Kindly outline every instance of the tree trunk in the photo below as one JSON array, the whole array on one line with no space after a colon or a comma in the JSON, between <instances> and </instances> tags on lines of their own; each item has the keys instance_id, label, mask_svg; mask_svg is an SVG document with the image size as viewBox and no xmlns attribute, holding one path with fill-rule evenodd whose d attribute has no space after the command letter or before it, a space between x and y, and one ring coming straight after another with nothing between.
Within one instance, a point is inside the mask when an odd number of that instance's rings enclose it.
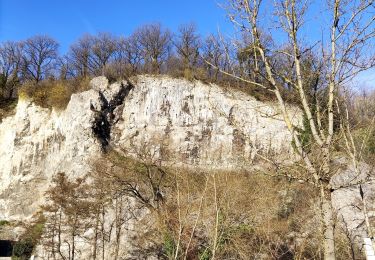
<instances>
[{"instance_id":1,"label":"tree trunk","mask_svg":"<svg viewBox=\"0 0 375 260\"><path fill-rule=\"evenodd\" d=\"M102 260L105 260L105 225L104 227L105 223L105 212L104 205L102 205L102 221L101 225L102 241Z\"/></svg>"},{"instance_id":2,"label":"tree trunk","mask_svg":"<svg viewBox=\"0 0 375 260\"><path fill-rule=\"evenodd\" d=\"M115 214L116 238L115 257L114 259L117 260L118 258L120 246L122 225L122 220L121 220L123 212L122 211L122 200L121 197L119 202L119 198L115 200Z\"/></svg>"},{"instance_id":3,"label":"tree trunk","mask_svg":"<svg viewBox=\"0 0 375 260\"><path fill-rule=\"evenodd\" d=\"M322 222L323 239L324 249L324 259L327 260L334 260L336 259L335 252L335 241L334 234L335 226L333 217L333 210L331 202L331 196L330 191L325 189L322 183L321 188L321 200Z\"/></svg>"},{"instance_id":4,"label":"tree trunk","mask_svg":"<svg viewBox=\"0 0 375 260\"><path fill-rule=\"evenodd\" d=\"M97 210L96 216L95 233L94 243L93 250L93 260L96 260L97 256L97 248L98 238L99 230L98 232L99 226L99 220L100 216L99 214L99 210Z\"/></svg>"}]
</instances>

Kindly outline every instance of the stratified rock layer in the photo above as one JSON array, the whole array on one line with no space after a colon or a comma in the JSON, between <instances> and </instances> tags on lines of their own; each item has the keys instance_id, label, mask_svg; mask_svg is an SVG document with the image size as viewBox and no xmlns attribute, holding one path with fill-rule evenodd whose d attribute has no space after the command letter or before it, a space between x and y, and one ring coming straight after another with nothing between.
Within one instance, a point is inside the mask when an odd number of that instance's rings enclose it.
<instances>
[{"instance_id":1,"label":"stratified rock layer","mask_svg":"<svg viewBox=\"0 0 375 260\"><path fill-rule=\"evenodd\" d=\"M90 90L72 96L67 108L62 112L39 107L27 100L20 100L16 109L16 114L3 120L0 127L0 219L23 219L32 215L43 201L44 194L56 172L63 172L72 177L79 177L88 173L90 161L110 147L117 149L134 156L146 156L169 164L198 166L206 168L238 168L252 164L257 154L269 155L278 154L277 158L281 160L289 157L291 153L290 135L274 104L260 102L249 96L242 93L225 91L217 86L166 77L139 76L133 84L124 81L110 84L105 77L99 77L92 80ZM298 121L298 110L291 107L290 114Z\"/></svg>"},{"instance_id":2,"label":"stratified rock layer","mask_svg":"<svg viewBox=\"0 0 375 260\"><path fill-rule=\"evenodd\" d=\"M116 147L121 147L131 154L147 153L163 160L208 168L236 168L248 165L252 163L257 154L270 155L274 154L285 155L278 158L280 160L288 158L291 152L291 137L281 116L278 111L276 104L261 102L252 97L236 91L225 91L216 85L208 85L198 81L193 82L165 77L156 78L144 76L137 79L136 88L127 96L123 106L117 108L115 112L117 120L112 129L112 144ZM291 107L290 111L291 117L297 121L300 117L297 109Z\"/></svg>"}]
</instances>

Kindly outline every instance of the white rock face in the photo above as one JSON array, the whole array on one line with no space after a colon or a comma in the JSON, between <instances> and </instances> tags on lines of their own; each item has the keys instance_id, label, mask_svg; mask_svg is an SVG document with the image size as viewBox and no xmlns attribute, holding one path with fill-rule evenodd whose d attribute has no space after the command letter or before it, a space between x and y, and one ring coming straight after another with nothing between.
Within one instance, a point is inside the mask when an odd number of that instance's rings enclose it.
<instances>
[{"instance_id":1,"label":"white rock face","mask_svg":"<svg viewBox=\"0 0 375 260\"><path fill-rule=\"evenodd\" d=\"M290 157L291 149L291 137L279 112L276 104L259 102L254 98L237 91L227 92L217 86L166 77L155 78L144 76L139 77L135 89L129 93L123 107L119 107L115 112L119 119L112 129L112 144L116 147L124 148L131 154L137 154L144 153L176 163L201 166L205 168L237 168L251 164L257 154L269 155L278 154L280 161ZM296 122L301 118L297 109L291 107L290 112L291 116Z\"/></svg>"},{"instance_id":2,"label":"white rock face","mask_svg":"<svg viewBox=\"0 0 375 260\"><path fill-rule=\"evenodd\" d=\"M239 92L227 92L217 86L166 77L139 76L134 86L124 81L111 84L103 77L94 78L90 84L91 90L73 95L65 111L57 111L39 107L27 100L20 100L16 109L16 114L3 120L0 126L0 219L25 221L37 211L44 200L44 194L56 173L63 172L72 178L81 177L90 172L90 161L101 155L103 151L110 147L121 150L130 155L148 157L170 165L186 165L203 167L207 169L218 168L237 168L246 167L255 162L256 154L273 155L279 160L291 159L291 137L277 109L277 105L272 103L262 103L249 96ZM120 240L126 243L131 242L139 230L134 228L138 223L131 223L123 230L131 228L133 232L124 233ZM83 242L81 259L87 259L92 249ZM300 119L299 111L290 107L290 113L297 123ZM112 260L110 249L106 258ZM108 212L108 220L114 217ZM131 253L123 251L123 255ZM131 250L125 245L125 250Z\"/></svg>"},{"instance_id":3,"label":"white rock face","mask_svg":"<svg viewBox=\"0 0 375 260\"><path fill-rule=\"evenodd\" d=\"M268 154L272 153L279 154L278 158L288 158L291 150L289 133L274 104L260 102L251 97L239 92L226 92L217 86L166 77L157 77L142 76L137 79L136 85L132 90L125 81L109 85L105 76L92 79L91 90L73 95L66 109L60 112L39 107L27 100L20 100L14 116L4 119L0 126L0 219L23 219L31 216L42 202L44 193L56 173L63 172L72 177L84 176L89 170L88 162L94 157L101 155L102 146L108 144L132 155L145 154L172 164L180 164L195 165L208 168L231 168L242 167L251 163L257 153ZM298 113L291 108L292 113L298 121Z\"/></svg>"},{"instance_id":4,"label":"white rock face","mask_svg":"<svg viewBox=\"0 0 375 260\"><path fill-rule=\"evenodd\" d=\"M43 200L43 196L54 175L59 172L64 172L73 177L81 176L88 171L87 159L99 154L101 148L99 142L94 136L91 129L94 118L94 112L90 110L90 100L100 106L97 92L91 90L86 92L73 95L69 104L65 111L61 112L52 111L37 106L26 100L20 100L17 107L17 111L15 115L4 120L0 126L0 219L6 219L10 220L28 217L35 211Z\"/></svg>"},{"instance_id":5,"label":"white rock face","mask_svg":"<svg viewBox=\"0 0 375 260\"><path fill-rule=\"evenodd\" d=\"M375 219L375 173L369 165L362 163L355 167L351 164L344 170L333 176L330 182L334 190L332 193L332 199L333 205L339 216L348 230L350 235L350 239L362 247L363 238L369 236L366 224L364 212L367 212L368 218L372 226Z\"/></svg>"},{"instance_id":6,"label":"white rock face","mask_svg":"<svg viewBox=\"0 0 375 260\"><path fill-rule=\"evenodd\" d=\"M292 158L291 137L275 104L260 102L249 96L237 91L227 92L217 86L166 77L139 76L133 85L124 81L110 84L105 77L97 77L90 82L91 90L73 95L65 111L55 111L39 107L26 100L19 100L15 115L4 119L0 125L0 220L25 220L38 210L44 199L44 193L48 188L54 175L62 171L72 178L85 176L89 172L91 160L99 157L106 148L111 147L133 156L147 157L171 165L197 166L208 169L239 169L256 163L257 154L271 156L280 162ZM359 186L354 186L336 189L332 194L334 205L353 231L353 236L361 236L365 233L361 211ZM331 183L334 188L344 186L350 182L354 170L350 169L336 176ZM374 179L372 179L362 186L365 198L373 204L375 191ZM132 231L121 236L121 241L130 244L134 235L138 233L137 223L133 222L129 224ZM301 117L298 109L290 107L289 112L295 123L299 123ZM87 259L91 251L82 243L82 259ZM368 176L369 170L361 166L364 176ZM107 259L111 259L113 250L109 248ZM368 211L375 216L373 208ZM109 212L108 219L114 218ZM131 254L124 251L123 255Z\"/></svg>"}]
</instances>

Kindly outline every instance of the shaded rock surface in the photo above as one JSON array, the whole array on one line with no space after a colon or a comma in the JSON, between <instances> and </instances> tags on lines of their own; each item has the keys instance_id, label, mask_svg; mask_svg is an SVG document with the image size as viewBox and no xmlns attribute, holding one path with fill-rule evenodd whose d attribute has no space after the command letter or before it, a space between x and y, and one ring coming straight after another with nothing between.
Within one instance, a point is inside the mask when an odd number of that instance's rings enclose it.
<instances>
[{"instance_id":1,"label":"shaded rock surface","mask_svg":"<svg viewBox=\"0 0 375 260\"><path fill-rule=\"evenodd\" d=\"M360 246L363 242L363 237L369 237L369 231L366 224L364 212L367 212L368 218L372 227L375 225L375 173L373 168L364 163L360 163L356 167L345 160L339 160L337 163L343 167L336 175L331 178L330 184L334 190L332 193L332 199L333 205L338 214L339 219L342 220L342 224L348 229L351 240Z\"/></svg>"}]
</instances>

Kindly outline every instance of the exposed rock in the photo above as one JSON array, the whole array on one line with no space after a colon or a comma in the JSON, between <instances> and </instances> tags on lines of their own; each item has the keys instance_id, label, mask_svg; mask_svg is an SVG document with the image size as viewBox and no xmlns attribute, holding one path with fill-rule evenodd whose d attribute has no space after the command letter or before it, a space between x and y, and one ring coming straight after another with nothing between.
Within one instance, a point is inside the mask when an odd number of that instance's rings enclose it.
<instances>
[{"instance_id":1,"label":"exposed rock","mask_svg":"<svg viewBox=\"0 0 375 260\"><path fill-rule=\"evenodd\" d=\"M248 167L257 162L257 154L271 155L279 161L292 159L291 137L275 104L271 102L263 103L243 93L236 91L228 92L213 84L162 77L140 76L131 84L125 81L110 84L105 77L98 77L92 80L88 91L73 95L66 109L60 112L39 107L28 100L20 100L17 106L15 115L5 118L0 125L0 220L25 220L33 215L44 201L44 193L48 188L54 175L62 171L72 178L84 176L90 169L90 162L101 155L109 146L133 156L147 156L171 165L197 166L209 169L218 168L223 169ZM347 225L354 241L367 234L363 213L363 197L366 201L370 218L375 218L375 178L372 169L367 165L361 163L356 170L351 165L332 178L331 183L334 190L332 197L334 206ZM121 238L127 251L118 252L125 256L136 259L134 239L139 231L146 232L147 228L139 228L139 221L148 213L142 209L132 215L138 218L128 221ZM90 251L83 238L77 244L83 258L90 258ZM294 107L289 107L289 112L295 123L299 123L301 118L299 110ZM282 208L282 214L288 214L290 206L290 198L285 197L286 209ZM114 250L109 244L105 259L112 259ZM133 203L127 200L124 205L130 213ZM109 226L113 221L113 212L107 215ZM93 234L89 232L84 236L88 240ZM43 249L39 247L39 253L43 256Z\"/></svg>"},{"instance_id":2,"label":"exposed rock","mask_svg":"<svg viewBox=\"0 0 375 260\"><path fill-rule=\"evenodd\" d=\"M133 85L125 81L109 84L105 77L99 77L92 80L90 90L73 95L66 109L60 112L39 107L28 100L20 100L17 106L15 115L4 119L0 126L0 219L24 221L32 216L44 201L44 194L56 173L63 172L72 178L81 177L89 173L91 161L100 156L109 146L134 156L142 154L172 165L190 165L207 168L237 168L246 167L255 162L256 154L276 154L279 161L292 158L291 137L274 103L262 103L249 96L237 91L227 92L217 86L166 77L139 76ZM121 239L130 245L134 237L140 229L135 222L129 222L125 228L130 231L122 235ZM290 107L290 113L297 124L301 118L297 108ZM89 256L90 249L82 246L82 256ZM132 256L129 246L122 254ZM142 211L135 214L141 219L146 213ZM105 257L111 260L110 249ZM114 217L109 212L108 219Z\"/></svg>"},{"instance_id":3,"label":"exposed rock","mask_svg":"<svg viewBox=\"0 0 375 260\"><path fill-rule=\"evenodd\" d=\"M361 245L363 241L363 237L368 237L368 230L366 226L364 212L364 205L368 213L369 220L375 223L375 172L370 166L364 163L361 163L356 167L345 160L340 160L339 164L345 165L345 168L340 170L336 175L332 177L330 184L334 190L332 193L332 203L343 223L349 231L352 240Z\"/></svg>"},{"instance_id":4,"label":"exposed rock","mask_svg":"<svg viewBox=\"0 0 375 260\"><path fill-rule=\"evenodd\" d=\"M155 78L146 76L137 78L136 88L130 92L122 109L115 110L120 120L113 126L112 145L125 150L130 154L147 153L159 159L175 163L199 166L207 168L236 168L248 166L252 163L257 153L265 155L278 154L277 160L280 162L291 157L291 138L275 103L263 103L250 96L237 91L228 92L213 84L208 85L198 81L190 82L183 80L166 77ZM300 118L298 109L291 107L289 112L296 123Z\"/></svg>"},{"instance_id":5,"label":"exposed rock","mask_svg":"<svg viewBox=\"0 0 375 260\"><path fill-rule=\"evenodd\" d=\"M103 147L110 145L135 156L141 151L172 163L180 163L219 168L226 167L242 167L252 161L257 153L271 153L285 154L278 159L288 158L291 150L290 136L273 103L262 103L240 92L226 92L217 86L166 77L158 78L143 76L138 78L136 88L124 81L109 85L106 77L97 77L90 82L92 89L72 96L66 110L59 112L39 107L27 100L20 100L17 106L15 115L4 119L0 126L0 218L9 220L31 216L42 202L44 193L54 175L59 172L63 172L72 177L82 176L88 172L90 159L100 155ZM298 115L295 109L290 112Z\"/></svg>"}]
</instances>

